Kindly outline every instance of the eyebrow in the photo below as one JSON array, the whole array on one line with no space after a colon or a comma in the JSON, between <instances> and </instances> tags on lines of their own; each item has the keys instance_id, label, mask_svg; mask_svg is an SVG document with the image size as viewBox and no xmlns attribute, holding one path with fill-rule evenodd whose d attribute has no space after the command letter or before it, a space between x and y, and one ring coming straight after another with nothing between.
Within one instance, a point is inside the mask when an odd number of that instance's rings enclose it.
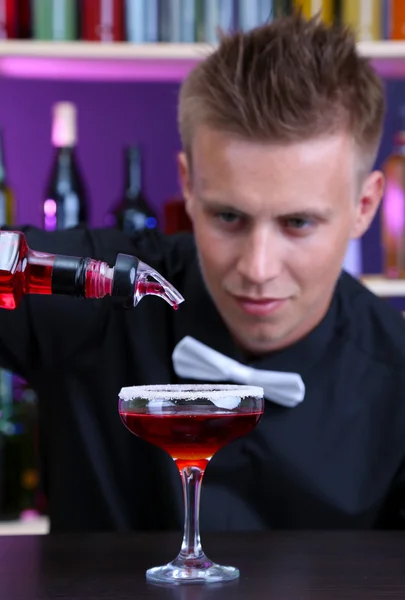
<instances>
[{"instance_id":1,"label":"eyebrow","mask_svg":"<svg viewBox=\"0 0 405 600\"><path fill-rule=\"evenodd\" d=\"M215 210L221 212L233 212L237 213L241 215L250 216L243 212L245 211L239 209L234 206L229 205L219 200L214 199L210 199L203 197L199 197L199 201L206 207L212 210Z\"/></svg>"},{"instance_id":2,"label":"eyebrow","mask_svg":"<svg viewBox=\"0 0 405 600\"><path fill-rule=\"evenodd\" d=\"M321 209L317 207L310 207L300 210L291 211L277 215L277 219L286 220L296 218L304 218L322 220L328 220L334 212L330 209ZM250 215L242 210L228 204L222 201L213 198L199 197L200 202L208 209L220 212L228 212L235 213L243 217L250 218Z\"/></svg>"}]
</instances>

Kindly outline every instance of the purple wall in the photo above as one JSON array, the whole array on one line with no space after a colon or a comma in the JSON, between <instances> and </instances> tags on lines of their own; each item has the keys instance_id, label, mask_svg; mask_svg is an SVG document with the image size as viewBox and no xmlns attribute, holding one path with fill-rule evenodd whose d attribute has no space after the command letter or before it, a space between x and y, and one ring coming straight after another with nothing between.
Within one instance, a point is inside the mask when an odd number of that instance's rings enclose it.
<instances>
[{"instance_id":1,"label":"purple wall","mask_svg":"<svg viewBox=\"0 0 405 600\"><path fill-rule=\"evenodd\" d=\"M65 100L73 101L78 106L78 126L79 132L78 155L89 190L92 207L91 223L95 226L103 226L103 218L110 205L118 199L123 185L123 146L132 142L138 142L143 145L145 158L145 189L153 206L159 211L165 199L179 190L176 166L176 154L180 147L176 124L176 108L178 85L165 83L80 83L0 79L0 126L4 127L6 157L10 183L16 192L18 207L18 223L41 225L40 206L52 159L52 149L50 145L51 121L51 107L54 102Z\"/></svg>"}]
</instances>

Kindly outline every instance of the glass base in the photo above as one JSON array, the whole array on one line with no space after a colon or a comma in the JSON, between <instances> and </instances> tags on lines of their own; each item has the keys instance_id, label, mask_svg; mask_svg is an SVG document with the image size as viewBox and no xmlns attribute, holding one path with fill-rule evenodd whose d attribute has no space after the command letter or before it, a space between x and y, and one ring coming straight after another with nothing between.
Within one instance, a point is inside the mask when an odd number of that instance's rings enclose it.
<instances>
[{"instance_id":1,"label":"glass base","mask_svg":"<svg viewBox=\"0 0 405 600\"><path fill-rule=\"evenodd\" d=\"M224 566L216 564L211 561L205 556L197 558L190 558L184 559L179 556L173 561L163 566L150 568L146 572L146 577L149 582L160 584L205 584L226 582L238 579L240 574L237 568L230 566Z\"/></svg>"}]
</instances>

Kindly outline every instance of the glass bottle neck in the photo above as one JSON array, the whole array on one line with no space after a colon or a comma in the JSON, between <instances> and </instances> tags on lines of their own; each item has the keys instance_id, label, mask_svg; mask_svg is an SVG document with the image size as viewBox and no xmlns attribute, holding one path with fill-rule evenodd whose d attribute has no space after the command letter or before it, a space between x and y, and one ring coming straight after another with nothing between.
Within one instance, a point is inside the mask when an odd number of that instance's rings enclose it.
<instances>
[{"instance_id":1,"label":"glass bottle neck","mask_svg":"<svg viewBox=\"0 0 405 600\"><path fill-rule=\"evenodd\" d=\"M73 146L58 146L60 147L55 147L55 156L57 161L61 164L70 164L75 158L75 147Z\"/></svg>"},{"instance_id":2,"label":"glass bottle neck","mask_svg":"<svg viewBox=\"0 0 405 600\"><path fill-rule=\"evenodd\" d=\"M126 181L125 196L129 199L135 199L140 195L142 188L142 178L141 157L139 149L135 146L129 148L126 153Z\"/></svg>"}]
</instances>

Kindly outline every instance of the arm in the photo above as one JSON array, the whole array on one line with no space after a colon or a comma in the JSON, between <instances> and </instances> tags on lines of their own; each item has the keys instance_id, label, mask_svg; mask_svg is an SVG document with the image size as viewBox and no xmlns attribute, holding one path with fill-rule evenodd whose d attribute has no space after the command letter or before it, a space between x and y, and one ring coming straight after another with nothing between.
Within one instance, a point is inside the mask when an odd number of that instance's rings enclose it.
<instances>
[{"instance_id":1,"label":"arm","mask_svg":"<svg viewBox=\"0 0 405 600\"><path fill-rule=\"evenodd\" d=\"M68 358L87 340L92 338L97 331L101 331L108 312L109 301L91 301L73 298L41 296L26 296L15 311L0 310L0 365L11 370L29 380L31 371L40 369L43 364L55 364ZM58 254L96 258L113 264L117 252L135 253L133 241L119 232L112 230L92 230L80 228L49 233L32 227L20 228L25 233L28 244L32 249Z\"/></svg>"}]
</instances>

